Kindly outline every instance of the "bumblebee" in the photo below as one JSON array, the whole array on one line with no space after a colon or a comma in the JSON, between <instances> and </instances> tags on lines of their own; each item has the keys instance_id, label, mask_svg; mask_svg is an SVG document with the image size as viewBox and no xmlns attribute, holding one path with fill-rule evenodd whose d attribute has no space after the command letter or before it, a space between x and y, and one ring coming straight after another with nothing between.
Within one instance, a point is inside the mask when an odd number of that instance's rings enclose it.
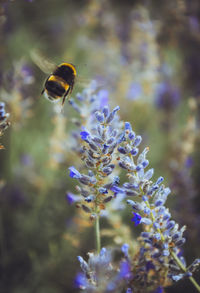
<instances>
[{"instance_id":1,"label":"bumblebee","mask_svg":"<svg viewBox=\"0 0 200 293\"><path fill-rule=\"evenodd\" d=\"M45 83L44 87L41 93L41 94L45 93L46 97L51 101L56 101L62 98L63 98L62 102L62 106L63 105L68 94L71 94L72 92L75 81L76 75L76 69L74 65L70 63L63 63L59 65L58 65L56 69L53 72L47 79Z\"/></svg>"}]
</instances>

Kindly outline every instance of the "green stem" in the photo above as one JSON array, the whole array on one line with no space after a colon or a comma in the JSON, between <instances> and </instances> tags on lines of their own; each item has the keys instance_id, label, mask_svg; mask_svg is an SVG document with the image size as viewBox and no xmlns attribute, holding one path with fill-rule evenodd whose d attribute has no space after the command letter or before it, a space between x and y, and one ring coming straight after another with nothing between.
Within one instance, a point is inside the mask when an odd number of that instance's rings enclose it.
<instances>
[{"instance_id":1,"label":"green stem","mask_svg":"<svg viewBox=\"0 0 200 293\"><path fill-rule=\"evenodd\" d=\"M101 247L100 231L99 219L99 215L97 215L95 225L96 240L96 245L98 255L99 254Z\"/></svg>"},{"instance_id":2,"label":"green stem","mask_svg":"<svg viewBox=\"0 0 200 293\"><path fill-rule=\"evenodd\" d=\"M171 250L171 254L174 259L182 271L186 272L187 270L185 266L183 264L179 259L176 254L172 251ZM190 281L192 282L194 286L197 290L199 293L200 291L200 287L196 281L193 277L189 277Z\"/></svg>"}]
</instances>

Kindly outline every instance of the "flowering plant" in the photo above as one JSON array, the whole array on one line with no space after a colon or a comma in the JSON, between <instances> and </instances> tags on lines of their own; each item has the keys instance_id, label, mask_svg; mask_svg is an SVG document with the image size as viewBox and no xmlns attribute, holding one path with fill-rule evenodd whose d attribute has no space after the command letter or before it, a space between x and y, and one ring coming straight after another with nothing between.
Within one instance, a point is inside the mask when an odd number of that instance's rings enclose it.
<instances>
[{"instance_id":1,"label":"flowering plant","mask_svg":"<svg viewBox=\"0 0 200 293\"><path fill-rule=\"evenodd\" d=\"M163 292L163 288L187 276L200 293L200 287L194 279L193 274L199 265L200 260L196 259L188 268L180 248L185 242L184 236L185 226L181 227L171 218L171 213L165 205L167 198L171 191L163 185L164 177L159 177L156 181L151 180L155 171L151 168L147 170L149 163L147 156L149 148L139 149L143 138L134 132L130 123L121 121L118 116L119 106L110 111L107 101L103 103L99 98L99 93L95 94L96 88L93 83L92 89L88 89L83 94L79 94L78 99L82 102L78 105L71 101L74 108L80 113L84 104L88 105L87 110L88 112L80 131L81 145L78 149L82 156L83 165L80 171L72 165L69 169L69 176L78 181L77 194L68 193L67 198L70 203L75 202L77 207L81 208L90 215L90 220L95 222L97 253L88 253L89 259L87 263L80 255L78 258L83 272L78 274L76 280L76 285L86 292L121 292L125 290L129 292ZM118 247L101 248L99 219L106 209L111 218L113 210L123 206L123 200L134 210L132 220L136 226L142 224L142 231L138 239L138 250L133 253L128 252L130 244L124 243L121 248L122 254L118 262L114 261L114 254ZM120 184L125 174L128 180ZM118 198L118 205L113 204ZM84 167L87 173L83 172Z\"/></svg>"},{"instance_id":2,"label":"flowering plant","mask_svg":"<svg viewBox=\"0 0 200 293\"><path fill-rule=\"evenodd\" d=\"M4 102L0 102L0 136L2 136L5 130L10 126L10 122L8 121L9 113L6 113L5 108L5 104ZM4 148L3 145L0 144L0 149L3 149Z\"/></svg>"}]
</instances>

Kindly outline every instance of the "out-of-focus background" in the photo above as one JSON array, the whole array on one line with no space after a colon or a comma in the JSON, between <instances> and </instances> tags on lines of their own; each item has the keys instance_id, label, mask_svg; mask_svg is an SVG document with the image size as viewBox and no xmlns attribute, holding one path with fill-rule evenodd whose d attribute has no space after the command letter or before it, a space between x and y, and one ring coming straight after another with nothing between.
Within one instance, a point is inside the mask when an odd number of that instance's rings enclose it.
<instances>
[{"instance_id":1,"label":"out-of-focus background","mask_svg":"<svg viewBox=\"0 0 200 293\"><path fill-rule=\"evenodd\" d=\"M149 160L157 176L164 175L166 184L173 190L168 203L173 216L180 225L187 224L187 242L183 249L188 263L200 255L200 185L199 181L200 171L200 53L200 2L196 0L154 0L150 1L122 0L58 0L22 0L0 1L0 100L6 103L6 111L10 113L11 126L6 131L0 142L6 147L0 152L0 293L55 293L78 292L74 287L74 278L79 268L77 254L86 257L86 253L95 248L92 224L74 207L67 204L65 196L67 190L75 191L74 183L67 174L67 168L81 160L70 149L70 133L73 126L71 120L76 115L66 101L62 115L56 112L54 105L40 96L41 91L48 74L44 72L47 68L45 59L58 65L64 61L75 64L78 74L78 79L73 92L73 97L95 78L99 84L103 95L109 94L109 101L112 106L119 105L121 118L132 123L135 131L143 136L144 145L150 146ZM190 282L186 280L166 289L166 292L196 292ZM125 223L133 230L132 237L136 239L139 229L134 229L129 212L124 211L122 215ZM103 245L109 246L118 241L108 236L102 239Z\"/></svg>"}]
</instances>

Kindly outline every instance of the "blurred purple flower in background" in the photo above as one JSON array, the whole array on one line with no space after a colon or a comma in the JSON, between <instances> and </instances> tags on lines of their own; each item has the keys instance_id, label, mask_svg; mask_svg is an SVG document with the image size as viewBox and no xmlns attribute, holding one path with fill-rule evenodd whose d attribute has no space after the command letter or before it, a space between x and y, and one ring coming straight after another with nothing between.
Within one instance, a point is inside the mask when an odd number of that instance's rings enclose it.
<instances>
[{"instance_id":1,"label":"blurred purple flower in background","mask_svg":"<svg viewBox=\"0 0 200 293\"><path fill-rule=\"evenodd\" d=\"M100 109L104 108L103 107L108 105L108 100L109 92L107 90L103 89L101 91L100 89L97 95L98 100L99 98L100 104Z\"/></svg>"},{"instance_id":2,"label":"blurred purple flower in background","mask_svg":"<svg viewBox=\"0 0 200 293\"><path fill-rule=\"evenodd\" d=\"M188 156L185 161L185 167L187 168L191 168L194 164L194 159L190 156Z\"/></svg>"},{"instance_id":3,"label":"blurred purple flower in background","mask_svg":"<svg viewBox=\"0 0 200 293\"><path fill-rule=\"evenodd\" d=\"M27 153L23 153L25 154L22 154L20 160L22 165L26 166L33 167L34 163L33 157Z\"/></svg>"},{"instance_id":4,"label":"blurred purple flower in background","mask_svg":"<svg viewBox=\"0 0 200 293\"><path fill-rule=\"evenodd\" d=\"M200 29L198 18L195 16L190 16L189 19L189 23L191 30L195 32L199 32L199 27Z\"/></svg>"},{"instance_id":5,"label":"blurred purple flower in background","mask_svg":"<svg viewBox=\"0 0 200 293\"><path fill-rule=\"evenodd\" d=\"M127 92L127 98L131 100L136 100L140 98L142 94L142 89L141 84L137 82L133 82L133 84L132 82Z\"/></svg>"},{"instance_id":6,"label":"blurred purple flower in background","mask_svg":"<svg viewBox=\"0 0 200 293\"><path fill-rule=\"evenodd\" d=\"M179 89L175 86L171 84L171 83L167 81L162 81L158 86L156 90L156 94L155 103L158 108L167 110L171 110L175 108L179 105L180 101L181 98Z\"/></svg>"}]
</instances>

